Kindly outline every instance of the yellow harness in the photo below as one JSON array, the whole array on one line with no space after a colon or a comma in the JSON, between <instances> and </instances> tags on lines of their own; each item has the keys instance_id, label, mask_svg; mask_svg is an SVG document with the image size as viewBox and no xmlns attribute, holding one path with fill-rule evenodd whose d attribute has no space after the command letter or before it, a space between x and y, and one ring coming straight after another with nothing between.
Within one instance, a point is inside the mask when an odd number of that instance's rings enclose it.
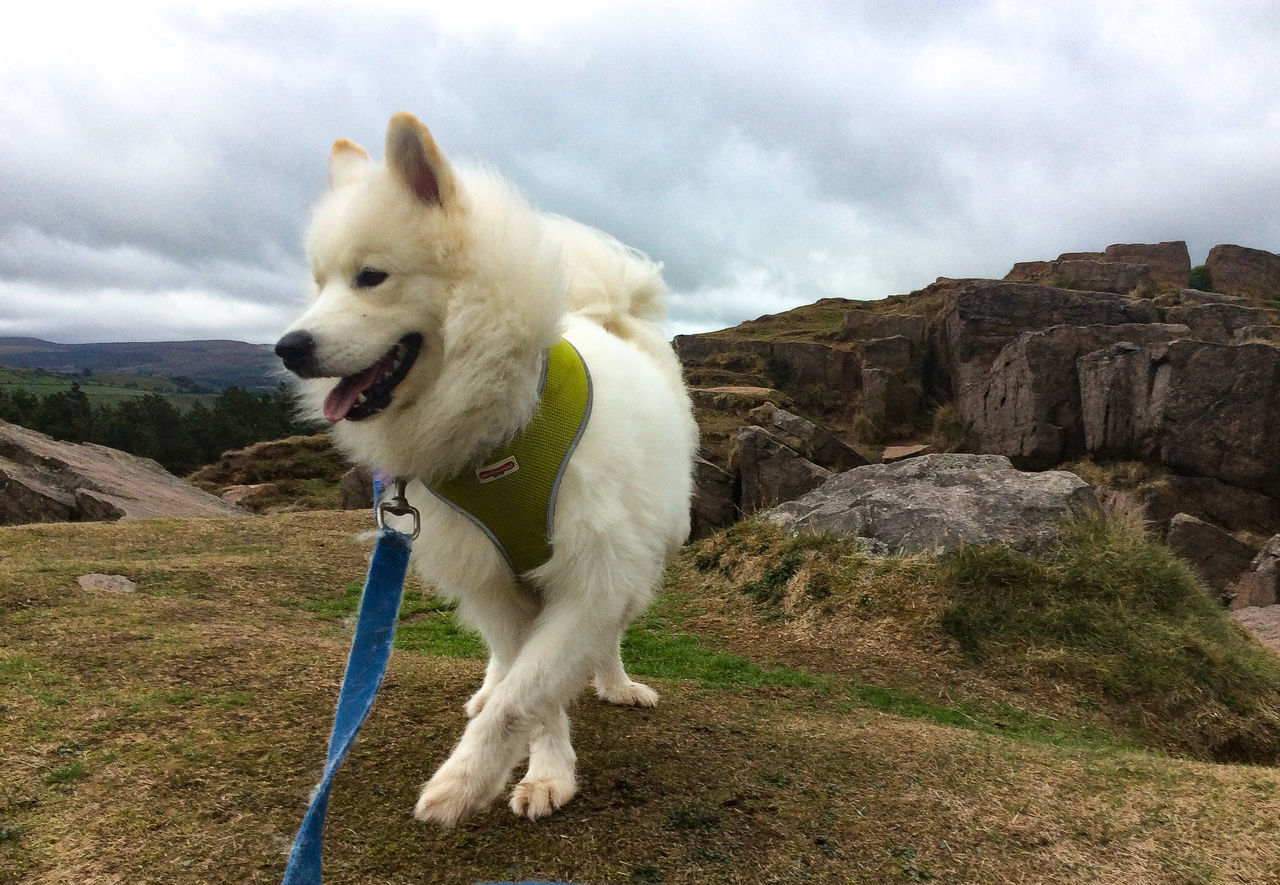
<instances>
[{"instance_id":1,"label":"yellow harness","mask_svg":"<svg viewBox=\"0 0 1280 885\"><path fill-rule=\"evenodd\" d=\"M552 527L558 487L565 469L585 429L591 411L592 389L590 374L578 351L563 337L548 350L538 406L529 422L507 443L489 454L477 467L467 469L455 477L427 486L434 495L474 522L498 548L516 575L521 575L545 563L552 554Z\"/></svg>"}]
</instances>

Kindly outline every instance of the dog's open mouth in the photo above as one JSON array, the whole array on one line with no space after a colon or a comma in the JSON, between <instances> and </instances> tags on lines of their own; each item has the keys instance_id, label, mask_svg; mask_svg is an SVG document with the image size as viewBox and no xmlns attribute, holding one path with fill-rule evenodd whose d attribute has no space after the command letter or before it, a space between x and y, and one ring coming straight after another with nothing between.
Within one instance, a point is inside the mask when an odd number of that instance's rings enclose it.
<instances>
[{"instance_id":1,"label":"dog's open mouth","mask_svg":"<svg viewBox=\"0 0 1280 885\"><path fill-rule=\"evenodd\" d=\"M343 420L358 421L366 419L385 409L391 402L393 389L404 379L415 361L423 341L421 334L413 333L404 337L373 365L358 373L344 377L325 399L323 410L325 418L333 423Z\"/></svg>"}]
</instances>

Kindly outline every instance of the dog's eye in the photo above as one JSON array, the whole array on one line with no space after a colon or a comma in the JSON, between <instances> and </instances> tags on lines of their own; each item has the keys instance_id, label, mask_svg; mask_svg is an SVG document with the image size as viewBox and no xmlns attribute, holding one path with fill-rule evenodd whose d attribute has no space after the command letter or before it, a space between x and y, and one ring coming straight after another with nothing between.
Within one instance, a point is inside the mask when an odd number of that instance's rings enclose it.
<instances>
[{"instance_id":1,"label":"dog's eye","mask_svg":"<svg viewBox=\"0 0 1280 885\"><path fill-rule=\"evenodd\" d=\"M384 282L388 277L388 273L380 270L369 268L363 268L357 275L355 279L355 283L358 288L372 288L377 286Z\"/></svg>"}]
</instances>

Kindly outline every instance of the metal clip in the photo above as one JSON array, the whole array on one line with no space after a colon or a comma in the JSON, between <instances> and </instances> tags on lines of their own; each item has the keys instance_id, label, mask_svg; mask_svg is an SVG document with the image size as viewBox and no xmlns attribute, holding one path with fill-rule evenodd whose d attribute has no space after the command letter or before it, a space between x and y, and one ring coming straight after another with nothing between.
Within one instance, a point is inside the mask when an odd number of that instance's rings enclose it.
<instances>
[{"instance_id":1,"label":"metal clip","mask_svg":"<svg viewBox=\"0 0 1280 885\"><path fill-rule=\"evenodd\" d=\"M390 495L384 494L375 511L376 523L380 529L386 529L386 515L399 517L412 515L413 520L413 530L410 538L416 540L420 533L420 515L418 510L409 504L405 496L406 480L397 477L394 481L394 493Z\"/></svg>"}]
</instances>

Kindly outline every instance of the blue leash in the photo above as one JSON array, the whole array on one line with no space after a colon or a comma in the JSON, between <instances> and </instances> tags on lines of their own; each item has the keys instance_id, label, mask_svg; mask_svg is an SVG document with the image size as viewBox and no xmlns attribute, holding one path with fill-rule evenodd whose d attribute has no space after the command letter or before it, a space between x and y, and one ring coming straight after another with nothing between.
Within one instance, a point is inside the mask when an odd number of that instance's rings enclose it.
<instances>
[{"instance_id":1,"label":"blue leash","mask_svg":"<svg viewBox=\"0 0 1280 885\"><path fill-rule=\"evenodd\" d=\"M320 885L322 878L322 855L323 832L332 781L369 713L385 672L395 633L412 540L417 536L418 516L403 498L403 483L398 483L395 498L378 504L379 533L361 600L355 632L338 700L325 769L294 842L282 885ZM398 515L413 514L415 527L412 537L385 526L383 511Z\"/></svg>"},{"instance_id":2,"label":"blue leash","mask_svg":"<svg viewBox=\"0 0 1280 885\"><path fill-rule=\"evenodd\" d=\"M395 480L395 494L388 500L383 500L384 479L375 472L375 511L380 529L361 600L355 632L338 700L325 769L293 844L282 885L321 885L323 832L332 781L369 713L385 673L394 638L412 541L418 536L419 514L405 501L403 480ZM413 517L414 530L411 536L386 526L385 514ZM556 883L526 882L522 885L560 885Z\"/></svg>"}]
</instances>

